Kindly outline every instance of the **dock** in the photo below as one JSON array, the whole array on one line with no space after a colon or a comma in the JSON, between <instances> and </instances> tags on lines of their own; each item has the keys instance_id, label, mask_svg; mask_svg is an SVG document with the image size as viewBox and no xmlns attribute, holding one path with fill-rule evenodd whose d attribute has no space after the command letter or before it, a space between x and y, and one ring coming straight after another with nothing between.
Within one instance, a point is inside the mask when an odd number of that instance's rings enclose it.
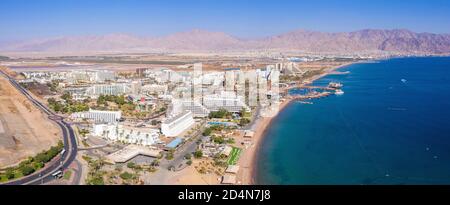
<instances>
[{"instance_id":1,"label":"dock","mask_svg":"<svg viewBox=\"0 0 450 205\"><path fill-rule=\"evenodd\" d=\"M294 100L300 101L307 100L322 98L326 97L334 93L330 92L319 92L317 93L312 93L305 95L291 96L291 99Z\"/></svg>"},{"instance_id":2,"label":"dock","mask_svg":"<svg viewBox=\"0 0 450 205\"><path fill-rule=\"evenodd\" d=\"M295 88L302 89L319 89L329 91L334 91L337 89L335 88L327 87L317 86L305 85L301 85L303 86L298 86Z\"/></svg>"},{"instance_id":3,"label":"dock","mask_svg":"<svg viewBox=\"0 0 450 205\"><path fill-rule=\"evenodd\" d=\"M326 97L330 95L334 94L339 90L342 85L343 84L337 83L340 87L335 87L331 85L329 85L334 83L332 82L327 86L318 86L308 85L297 83L288 83L292 86L285 87L281 89L281 93L283 93L283 95L287 97L291 100L301 101L314 99ZM291 89L307 89L312 91L304 95L290 95L288 91ZM314 91L312 90L321 90L323 92Z\"/></svg>"}]
</instances>

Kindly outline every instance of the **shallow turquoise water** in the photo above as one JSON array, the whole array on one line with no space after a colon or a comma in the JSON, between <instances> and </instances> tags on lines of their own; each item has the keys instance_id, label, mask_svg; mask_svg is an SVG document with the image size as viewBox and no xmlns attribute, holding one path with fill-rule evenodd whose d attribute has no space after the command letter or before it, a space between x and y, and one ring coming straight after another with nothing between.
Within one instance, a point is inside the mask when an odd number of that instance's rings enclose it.
<instances>
[{"instance_id":1,"label":"shallow turquoise water","mask_svg":"<svg viewBox=\"0 0 450 205\"><path fill-rule=\"evenodd\" d=\"M341 69L341 71L350 71L349 75L331 75L323 78L314 84L325 85L332 81L344 83L344 95L313 100L313 105L294 103L281 112L267 131L259 154L257 180L259 184L373 184L450 184L450 58L405 58L387 60L377 63L357 64Z\"/></svg>"}]
</instances>

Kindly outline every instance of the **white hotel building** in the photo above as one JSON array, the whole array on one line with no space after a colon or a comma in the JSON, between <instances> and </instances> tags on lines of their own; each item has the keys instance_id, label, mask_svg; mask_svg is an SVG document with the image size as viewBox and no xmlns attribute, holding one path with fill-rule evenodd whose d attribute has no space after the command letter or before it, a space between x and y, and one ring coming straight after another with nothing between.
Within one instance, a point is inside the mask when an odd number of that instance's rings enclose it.
<instances>
[{"instance_id":1,"label":"white hotel building","mask_svg":"<svg viewBox=\"0 0 450 205\"><path fill-rule=\"evenodd\" d=\"M67 73L67 79L66 79L69 83L74 84L82 82L95 82L99 83L109 81L113 81L117 78L114 71L104 70L72 70L71 72Z\"/></svg>"},{"instance_id":2,"label":"white hotel building","mask_svg":"<svg viewBox=\"0 0 450 205\"><path fill-rule=\"evenodd\" d=\"M221 92L221 95L217 94L209 95L203 97L203 104L208 110L213 111L219 111L220 109L224 109L230 112L236 113L241 111L242 109L249 110L251 109L245 104L245 99L243 96L239 96L237 95L233 92Z\"/></svg>"},{"instance_id":3,"label":"white hotel building","mask_svg":"<svg viewBox=\"0 0 450 205\"><path fill-rule=\"evenodd\" d=\"M121 111L108 111L94 110L90 109L90 110L86 112L82 112L74 113L71 116L72 119L77 120L82 120L84 119L92 121L96 123L114 123L118 122L121 118Z\"/></svg>"},{"instance_id":4,"label":"white hotel building","mask_svg":"<svg viewBox=\"0 0 450 205\"><path fill-rule=\"evenodd\" d=\"M107 140L114 142L120 142L128 144L135 144L139 145L148 146L153 145L160 142L159 135L159 130L146 128L141 128L131 127L125 126L121 124L116 123L114 124L97 124L93 126L92 135L95 136L101 137Z\"/></svg>"},{"instance_id":5,"label":"white hotel building","mask_svg":"<svg viewBox=\"0 0 450 205\"><path fill-rule=\"evenodd\" d=\"M181 102L182 106L182 109L186 111L190 111L193 113L193 117L198 117L203 118L208 116L210 112L208 109L199 102L194 100L186 100Z\"/></svg>"},{"instance_id":6,"label":"white hotel building","mask_svg":"<svg viewBox=\"0 0 450 205\"><path fill-rule=\"evenodd\" d=\"M219 111L220 109L224 109L230 112L237 113L242 111L242 109L249 111L251 109L246 105L244 96L237 96L234 92L224 92L224 91L220 94L206 95L202 98L188 100L184 99L172 99L172 108L171 115L185 111L191 111L193 116L201 118L207 117L211 112L215 111ZM201 102L203 99L203 105Z\"/></svg>"},{"instance_id":7,"label":"white hotel building","mask_svg":"<svg viewBox=\"0 0 450 205\"><path fill-rule=\"evenodd\" d=\"M119 83L121 84L100 84L94 85L90 87L86 90L86 94L90 96L97 97L101 95L118 95L130 93L132 92L132 88L131 85L123 83Z\"/></svg>"},{"instance_id":8,"label":"white hotel building","mask_svg":"<svg viewBox=\"0 0 450 205\"><path fill-rule=\"evenodd\" d=\"M173 115L185 111L191 111L193 115L193 117L201 118L206 117L209 115L210 111L200 103L200 100L190 100L176 99L172 99L171 106L172 104L172 109L170 113Z\"/></svg>"},{"instance_id":9,"label":"white hotel building","mask_svg":"<svg viewBox=\"0 0 450 205\"><path fill-rule=\"evenodd\" d=\"M165 136L170 137L174 137L178 136L194 124L195 122L193 118L193 115L191 111L185 111L181 113L169 118L162 122L161 127L161 131Z\"/></svg>"}]
</instances>

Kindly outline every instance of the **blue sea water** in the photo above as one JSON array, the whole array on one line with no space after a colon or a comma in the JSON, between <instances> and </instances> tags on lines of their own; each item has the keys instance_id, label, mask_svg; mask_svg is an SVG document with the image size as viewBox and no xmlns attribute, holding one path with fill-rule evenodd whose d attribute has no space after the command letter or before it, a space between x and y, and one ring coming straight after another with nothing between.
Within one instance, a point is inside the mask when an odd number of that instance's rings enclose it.
<instances>
[{"instance_id":1,"label":"blue sea water","mask_svg":"<svg viewBox=\"0 0 450 205\"><path fill-rule=\"evenodd\" d=\"M257 184L355 185L398 184L450 184L450 58L437 57L433 58L404 58L384 60L374 63L355 64L339 70L351 72L346 75L329 75L315 82L316 85L326 85L332 81L343 82L345 95L338 96L334 95L325 98L312 100L313 104L292 103L278 115L268 129L258 154L257 177Z\"/></svg>"}]
</instances>

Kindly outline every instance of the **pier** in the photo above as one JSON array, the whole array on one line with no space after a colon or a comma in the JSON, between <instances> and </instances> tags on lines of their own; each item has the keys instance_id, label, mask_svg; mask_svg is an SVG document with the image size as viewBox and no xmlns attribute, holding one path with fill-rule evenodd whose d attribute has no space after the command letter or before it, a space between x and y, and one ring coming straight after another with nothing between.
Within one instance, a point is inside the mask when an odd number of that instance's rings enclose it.
<instances>
[{"instance_id":1,"label":"pier","mask_svg":"<svg viewBox=\"0 0 450 205\"><path fill-rule=\"evenodd\" d=\"M326 97L333 94L338 90L341 90L338 88L327 86L322 86L302 85L297 85L284 89L283 91L285 96L290 99L288 100L294 100L298 101L314 99ZM287 92L291 89L304 89L313 90L303 95L291 95ZM315 90L320 90L323 92L313 91Z\"/></svg>"},{"instance_id":2,"label":"pier","mask_svg":"<svg viewBox=\"0 0 450 205\"><path fill-rule=\"evenodd\" d=\"M302 85L301 86L297 86L296 88L301 89L319 89L329 91L333 91L337 90L336 88L326 87L318 86Z\"/></svg>"},{"instance_id":3,"label":"pier","mask_svg":"<svg viewBox=\"0 0 450 205\"><path fill-rule=\"evenodd\" d=\"M330 75L345 75L350 74L350 71L333 71L328 74Z\"/></svg>"},{"instance_id":4,"label":"pier","mask_svg":"<svg viewBox=\"0 0 450 205\"><path fill-rule=\"evenodd\" d=\"M294 100L298 101L314 99L326 97L332 94L336 94L338 92L342 92L338 94L344 93L341 90L342 84L340 83L335 82L331 82L326 86L315 86L310 84L306 84L298 82L290 82L288 83L284 83L282 84L286 86L280 89L280 93L284 96L288 98L290 100ZM292 89L305 89L310 91L305 94L301 95L293 95L289 94L289 90L291 90ZM343 75L346 72L342 72ZM320 92L318 91L316 90L320 90Z\"/></svg>"},{"instance_id":5,"label":"pier","mask_svg":"<svg viewBox=\"0 0 450 205\"><path fill-rule=\"evenodd\" d=\"M334 93L330 92L314 92L304 95L298 95L292 96L292 95L287 98L291 98L289 99L294 100L298 101L314 99L326 97Z\"/></svg>"}]
</instances>

